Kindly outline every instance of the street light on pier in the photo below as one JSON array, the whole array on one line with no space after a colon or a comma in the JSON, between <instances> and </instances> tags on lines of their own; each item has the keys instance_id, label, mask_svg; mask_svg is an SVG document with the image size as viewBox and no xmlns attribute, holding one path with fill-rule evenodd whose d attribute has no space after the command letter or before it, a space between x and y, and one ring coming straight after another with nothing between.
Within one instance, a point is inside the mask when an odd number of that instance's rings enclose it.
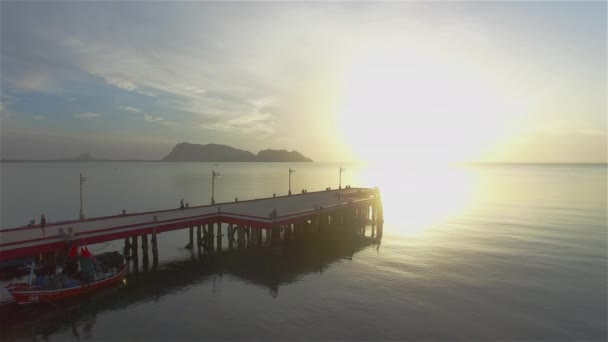
<instances>
[{"instance_id":1,"label":"street light on pier","mask_svg":"<svg viewBox=\"0 0 608 342\"><path fill-rule=\"evenodd\" d=\"M85 176L84 178L81 172L80 174L80 205L79 216L79 220L84 220L83 205L83 184L87 184L87 180Z\"/></svg>"},{"instance_id":2,"label":"street light on pier","mask_svg":"<svg viewBox=\"0 0 608 342\"><path fill-rule=\"evenodd\" d=\"M341 189L341 177L343 172L347 170L341 166L340 165L339 178L339 189Z\"/></svg>"},{"instance_id":3,"label":"street light on pier","mask_svg":"<svg viewBox=\"0 0 608 342\"><path fill-rule=\"evenodd\" d=\"M288 194L290 195L292 194L291 189L291 175L297 171L295 170L291 170L293 169L289 168L289 189Z\"/></svg>"},{"instance_id":4,"label":"street light on pier","mask_svg":"<svg viewBox=\"0 0 608 342\"><path fill-rule=\"evenodd\" d=\"M215 204L214 195L214 184L215 178L220 176L220 173L213 170L212 171L212 193L211 204L213 205Z\"/></svg>"}]
</instances>

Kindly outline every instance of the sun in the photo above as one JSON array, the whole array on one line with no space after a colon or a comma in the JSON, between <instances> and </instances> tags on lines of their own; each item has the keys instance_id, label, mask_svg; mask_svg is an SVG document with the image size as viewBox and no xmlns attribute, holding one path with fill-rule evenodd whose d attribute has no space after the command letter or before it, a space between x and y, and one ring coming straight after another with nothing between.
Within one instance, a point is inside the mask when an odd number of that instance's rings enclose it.
<instances>
[{"instance_id":1,"label":"sun","mask_svg":"<svg viewBox=\"0 0 608 342\"><path fill-rule=\"evenodd\" d=\"M404 160L415 162L450 162L474 159L494 139L503 134L506 104L501 94L490 84L482 79L471 66L453 65L443 59L409 53L396 53L392 51L367 56L353 63L344 76L337 117L339 129L347 144L359 160L373 162Z\"/></svg>"}]
</instances>

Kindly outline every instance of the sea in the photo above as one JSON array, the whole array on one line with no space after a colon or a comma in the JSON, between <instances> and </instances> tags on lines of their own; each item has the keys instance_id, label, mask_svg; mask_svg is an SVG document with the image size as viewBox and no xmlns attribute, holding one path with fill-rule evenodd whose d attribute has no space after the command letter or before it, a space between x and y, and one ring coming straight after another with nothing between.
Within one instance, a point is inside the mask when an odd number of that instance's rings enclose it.
<instances>
[{"instance_id":1,"label":"sea","mask_svg":"<svg viewBox=\"0 0 608 342\"><path fill-rule=\"evenodd\" d=\"M289 168L297 170L291 176L291 192L312 191L341 186L379 187L384 211L383 239L336 243L303 243L283 254L267 253L264 248L222 252L202 257L183 247L189 242L187 229L159 235L159 268L131 267L126 282L75 301L45 305L21 306L11 304L0 307L0 340L76 340L304 340L450 340L494 341L499 340L607 340L607 167L603 164L462 164L458 165L295 163L102 163L0 163L0 228L20 227L44 214L49 222L78 218L80 207L80 173L87 180L83 187L83 213L89 217L177 208L181 198L191 206L211 203L212 170L221 174L215 179L214 196L217 203L287 194L289 187ZM91 252L122 251L122 241L90 245ZM2 284L24 279L2 273Z\"/></svg>"}]
</instances>

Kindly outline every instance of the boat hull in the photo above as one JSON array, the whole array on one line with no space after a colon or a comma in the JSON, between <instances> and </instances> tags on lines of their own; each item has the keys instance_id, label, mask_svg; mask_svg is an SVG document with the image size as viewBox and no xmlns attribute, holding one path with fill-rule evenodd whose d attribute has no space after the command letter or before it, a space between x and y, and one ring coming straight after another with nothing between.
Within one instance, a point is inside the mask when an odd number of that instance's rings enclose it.
<instances>
[{"instance_id":1,"label":"boat hull","mask_svg":"<svg viewBox=\"0 0 608 342\"><path fill-rule=\"evenodd\" d=\"M121 280L127 269L126 264L120 271L110 277L101 280L70 288L51 290L34 290L19 288L9 288L9 291L18 304L43 303L53 303L65 299L74 297L92 292L100 288L104 287Z\"/></svg>"}]
</instances>

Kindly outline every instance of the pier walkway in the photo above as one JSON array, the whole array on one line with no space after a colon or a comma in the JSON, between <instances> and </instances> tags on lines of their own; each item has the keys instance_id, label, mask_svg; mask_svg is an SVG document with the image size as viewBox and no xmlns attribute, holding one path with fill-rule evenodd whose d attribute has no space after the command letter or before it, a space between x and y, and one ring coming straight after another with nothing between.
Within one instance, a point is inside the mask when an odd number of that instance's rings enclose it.
<instances>
[{"instance_id":1,"label":"pier walkway","mask_svg":"<svg viewBox=\"0 0 608 342\"><path fill-rule=\"evenodd\" d=\"M141 213L132 213L70 221L46 223L44 237L41 227L37 225L6 229L0 229L0 261L32 256L38 253L60 249L66 247L66 241L75 240L80 243L93 244L146 234L156 234L169 231L188 228L209 223L223 223L248 226L252 228L267 229L283 225L296 223L349 207L360 208L373 206L377 193L374 189L364 188L347 188L339 190L330 190L266 198L209 205Z\"/></svg>"}]
</instances>

